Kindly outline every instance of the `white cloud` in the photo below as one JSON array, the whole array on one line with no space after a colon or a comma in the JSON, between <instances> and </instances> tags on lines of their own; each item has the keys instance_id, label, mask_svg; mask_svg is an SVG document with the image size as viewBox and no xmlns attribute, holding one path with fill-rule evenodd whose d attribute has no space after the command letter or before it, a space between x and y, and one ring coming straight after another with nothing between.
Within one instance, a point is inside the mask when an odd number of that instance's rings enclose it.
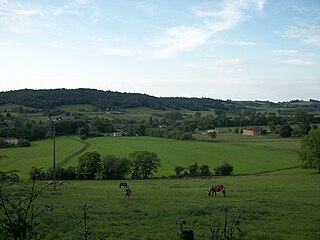
<instances>
[{"instance_id":1,"label":"white cloud","mask_svg":"<svg viewBox=\"0 0 320 240\"><path fill-rule=\"evenodd\" d=\"M147 44L152 47L157 49L152 51L149 57L152 58L169 58L175 56L177 52L181 52L191 50L197 47L201 46L206 43L210 36L210 33L207 32L200 28L192 27L174 27L167 29L164 36L158 36L152 39L146 40Z\"/></svg>"},{"instance_id":2,"label":"white cloud","mask_svg":"<svg viewBox=\"0 0 320 240\"><path fill-rule=\"evenodd\" d=\"M214 41L209 42L213 44L226 45L242 46L257 45L257 43L250 41L234 40L217 40L215 41Z\"/></svg>"},{"instance_id":3,"label":"white cloud","mask_svg":"<svg viewBox=\"0 0 320 240\"><path fill-rule=\"evenodd\" d=\"M309 24L303 23L305 24L299 24L299 26L293 26L287 30L281 33L285 37L291 38L298 39L303 42L310 45L320 46L320 25L318 24Z\"/></svg>"},{"instance_id":4,"label":"white cloud","mask_svg":"<svg viewBox=\"0 0 320 240\"><path fill-rule=\"evenodd\" d=\"M298 53L298 51L293 49L289 49L285 50L274 50L273 52L278 54L289 55L293 55L297 53Z\"/></svg>"},{"instance_id":5,"label":"white cloud","mask_svg":"<svg viewBox=\"0 0 320 240\"><path fill-rule=\"evenodd\" d=\"M314 65L315 63L316 62L309 61L298 59L286 59L288 60L283 60L282 62L287 64L296 65Z\"/></svg>"},{"instance_id":6,"label":"white cloud","mask_svg":"<svg viewBox=\"0 0 320 240\"><path fill-rule=\"evenodd\" d=\"M196 10L195 12L196 16L200 17L201 22L205 17L205 23L202 23L197 26L182 26L172 27L165 30L163 35L154 37L146 40L147 44L154 49L148 53L148 58L168 58L176 56L178 53L192 50L208 43L210 38L217 33L231 29L247 19L249 17L244 13L248 10L253 8L261 11L265 4L265 0L239 0L237 1L225 1L219 6L220 10L218 11L213 10L211 11ZM249 42L234 41L228 43L235 45L249 45Z\"/></svg>"}]
</instances>

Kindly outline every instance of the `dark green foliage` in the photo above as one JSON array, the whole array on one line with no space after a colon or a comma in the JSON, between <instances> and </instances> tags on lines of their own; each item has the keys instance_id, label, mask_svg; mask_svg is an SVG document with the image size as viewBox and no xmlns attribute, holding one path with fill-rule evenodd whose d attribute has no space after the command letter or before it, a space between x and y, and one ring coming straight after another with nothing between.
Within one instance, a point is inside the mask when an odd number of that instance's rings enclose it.
<instances>
[{"instance_id":1,"label":"dark green foliage","mask_svg":"<svg viewBox=\"0 0 320 240\"><path fill-rule=\"evenodd\" d=\"M100 175L102 171L102 166L101 157L99 153L97 152L87 152L79 158L78 165L78 170L79 178L82 179L92 180L93 179L99 178Z\"/></svg>"},{"instance_id":2,"label":"dark green foliage","mask_svg":"<svg viewBox=\"0 0 320 240\"><path fill-rule=\"evenodd\" d=\"M163 117L164 119L173 121L182 120L183 118L181 113L179 112L173 111L175 112L168 112L163 114Z\"/></svg>"},{"instance_id":3,"label":"dark green foliage","mask_svg":"<svg viewBox=\"0 0 320 240\"><path fill-rule=\"evenodd\" d=\"M109 156L104 157L102 161L103 169L103 174L102 172L103 179L121 179L125 178L126 174L130 172L130 169L131 163L129 159L112 155L107 155Z\"/></svg>"},{"instance_id":4,"label":"dark green foliage","mask_svg":"<svg viewBox=\"0 0 320 240\"><path fill-rule=\"evenodd\" d=\"M302 139L300 148L299 157L302 162L302 167L305 168L316 169L320 172L320 129L316 129L311 131L310 130L309 134Z\"/></svg>"},{"instance_id":5,"label":"dark green foliage","mask_svg":"<svg viewBox=\"0 0 320 240\"><path fill-rule=\"evenodd\" d=\"M191 176L198 176L199 174L199 166L197 162L195 162L195 163L191 165L188 167L190 177Z\"/></svg>"},{"instance_id":6,"label":"dark green foliage","mask_svg":"<svg viewBox=\"0 0 320 240\"><path fill-rule=\"evenodd\" d=\"M233 167L232 165L228 163L224 163L223 165L218 166L214 168L214 171L215 175L220 176L228 176L232 175L233 171Z\"/></svg>"},{"instance_id":7,"label":"dark green foliage","mask_svg":"<svg viewBox=\"0 0 320 240\"><path fill-rule=\"evenodd\" d=\"M208 165L201 165L199 169L199 172L200 176L208 176L212 175L210 173L210 169Z\"/></svg>"},{"instance_id":8,"label":"dark green foliage","mask_svg":"<svg viewBox=\"0 0 320 240\"><path fill-rule=\"evenodd\" d=\"M29 140L27 139L19 139L19 141L17 145L17 147L29 147L31 145Z\"/></svg>"},{"instance_id":9,"label":"dark green foliage","mask_svg":"<svg viewBox=\"0 0 320 240\"><path fill-rule=\"evenodd\" d=\"M180 176L181 172L185 171L184 170L184 167L180 166L176 166L175 169L176 175L179 176Z\"/></svg>"},{"instance_id":10,"label":"dark green foliage","mask_svg":"<svg viewBox=\"0 0 320 240\"><path fill-rule=\"evenodd\" d=\"M35 184L35 177L33 177L31 183L26 183L21 185L13 182L10 178L1 178L0 181L0 237L2 239L22 240L41 239L45 236L45 232L43 228L37 220L39 216L53 209L49 206L43 206L37 205L35 201L37 200L45 187L37 188Z\"/></svg>"},{"instance_id":11,"label":"dark green foliage","mask_svg":"<svg viewBox=\"0 0 320 240\"><path fill-rule=\"evenodd\" d=\"M154 174L153 173L153 172L157 172L158 167L160 167L160 160L157 155L156 153L145 151L136 151L128 155L130 156L132 167L131 172L133 180L134 179L147 179Z\"/></svg>"},{"instance_id":12,"label":"dark green foliage","mask_svg":"<svg viewBox=\"0 0 320 240\"><path fill-rule=\"evenodd\" d=\"M282 137L290 137L292 134L292 129L290 125L288 124L286 124L280 128L280 133L278 134Z\"/></svg>"}]
</instances>

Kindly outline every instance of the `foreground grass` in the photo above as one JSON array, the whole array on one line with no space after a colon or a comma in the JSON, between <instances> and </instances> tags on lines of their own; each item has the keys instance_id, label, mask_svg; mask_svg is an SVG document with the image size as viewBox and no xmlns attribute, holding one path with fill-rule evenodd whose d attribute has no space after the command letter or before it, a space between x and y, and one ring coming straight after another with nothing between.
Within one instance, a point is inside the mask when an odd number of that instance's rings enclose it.
<instances>
[{"instance_id":1,"label":"foreground grass","mask_svg":"<svg viewBox=\"0 0 320 240\"><path fill-rule=\"evenodd\" d=\"M41 220L48 234L45 239L77 239L83 229L83 216L81 211L75 204L91 204L95 206L89 209L88 224L93 233L92 239L180 239L177 237L178 227L174 223L179 219L184 219L188 222L186 226L194 229L195 239L209 239L210 233L209 228L213 216L223 216L218 207L231 206L230 216L242 216L240 228L245 232L245 239L272 239L311 240L320 238L320 187L319 183L320 175L300 169L292 169L273 173L248 176L223 177L215 179L165 179L137 181L127 181L134 191L131 201L123 200L124 190L118 188L119 181L71 181L65 184L55 193L48 190L41 197L41 203L53 203L55 210ZM227 197L223 198L221 192L214 198L208 198L207 190L212 183L223 183L226 187Z\"/></svg>"}]
</instances>

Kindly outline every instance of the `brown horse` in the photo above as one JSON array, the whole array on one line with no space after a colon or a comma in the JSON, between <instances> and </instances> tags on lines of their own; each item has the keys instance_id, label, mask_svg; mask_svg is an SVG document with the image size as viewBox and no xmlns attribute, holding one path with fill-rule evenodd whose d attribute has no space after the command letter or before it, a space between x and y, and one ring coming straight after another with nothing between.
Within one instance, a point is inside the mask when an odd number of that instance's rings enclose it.
<instances>
[{"instance_id":1,"label":"brown horse","mask_svg":"<svg viewBox=\"0 0 320 240\"><path fill-rule=\"evenodd\" d=\"M224 186L221 184L214 184L216 185L212 185L208 191L208 196L210 196L208 197L213 196L213 192L215 195L216 197L216 192L222 192L225 198L226 196L226 194Z\"/></svg>"},{"instance_id":2,"label":"brown horse","mask_svg":"<svg viewBox=\"0 0 320 240\"><path fill-rule=\"evenodd\" d=\"M125 191L125 199L127 196L129 201L132 194L132 189L128 188L130 187L128 185L125 189L126 193Z\"/></svg>"},{"instance_id":3,"label":"brown horse","mask_svg":"<svg viewBox=\"0 0 320 240\"><path fill-rule=\"evenodd\" d=\"M119 184L119 188L124 187L125 189L125 194L124 198L128 197L129 201L132 194L132 190L126 182L122 182Z\"/></svg>"}]
</instances>

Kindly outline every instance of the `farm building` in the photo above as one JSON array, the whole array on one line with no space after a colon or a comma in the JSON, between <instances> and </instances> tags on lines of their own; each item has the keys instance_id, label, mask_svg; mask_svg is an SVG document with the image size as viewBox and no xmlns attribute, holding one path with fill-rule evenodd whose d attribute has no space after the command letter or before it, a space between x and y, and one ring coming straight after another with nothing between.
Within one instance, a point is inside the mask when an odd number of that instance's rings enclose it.
<instances>
[{"instance_id":1,"label":"farm building","mask_svg":"<svg viewBox=\"0 0 320 240\"><path fill-rule=\"evenodd\" d=\"M261 127L259 126L253 126L245 128L243 130L243 135L251 136L258 135L265 135L267 131Z\"/></svg>"}]
</instances>

